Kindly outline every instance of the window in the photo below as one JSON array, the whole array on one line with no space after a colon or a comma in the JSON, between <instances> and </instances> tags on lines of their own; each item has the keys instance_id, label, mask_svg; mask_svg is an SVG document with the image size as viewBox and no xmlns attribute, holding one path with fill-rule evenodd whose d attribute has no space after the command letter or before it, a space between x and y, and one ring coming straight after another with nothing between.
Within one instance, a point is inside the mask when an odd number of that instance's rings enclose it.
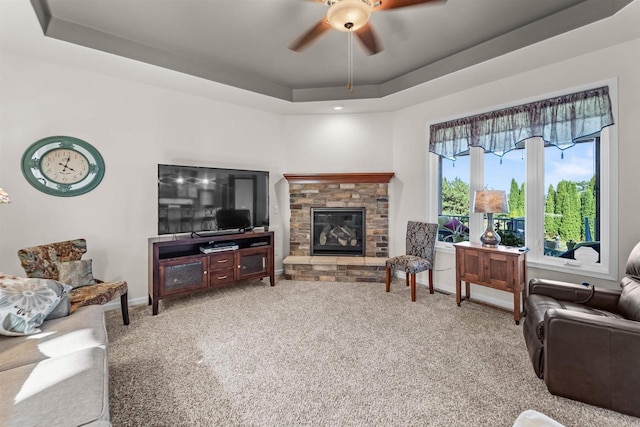
<instances>
[{"instance_id":1,"label":"window","mask_svg":"<svg viewBox=\"0 0 640 427\"><path fill-rule=\"evenodd\" d=\"M476 116L431 126L430 151L439 154L431 165L439 171L431 176L438 181L438 201L437 210L440 226L439 247L446 247L455 242L465 240L477 241L486 226L486 220L482 214L469 214L470 207L469 200L475 190L486 189L506 190L511 212L494 216L496 231L502 236L502 244L509 246L528 246L528 266L588 275L612 279L617 276L617 247L611 243L617 232L616 216L617 202L617 176L612 170L617 161L616 131L609 106L609 123L605 117L596 125L597 132L558 141L552 139L563 133L557 129L567 123L560 123L549 133L541 133L545 137L528 136L519 128L518 136L499 139L509 132L500 128L500 134L488 143L482 134L484 124L477 125ZM438 143L433 145L434 127L438 130L450 126ZM493 119L507 114L502 110L484 115ZM464 225L466 234L459 232L458 224L455 219ZM527 105L512 108L520 113L526 109ZM498 127L494 124L486 127L489 133ZM510 147L504 144L504 140L516 141ZM480 134L480 143L471 143ZM466 199L459 195L467 188ZM556 100L547 100L542 102L553 104ZM442 144L440 154L436 144ZM470 122L470 128L462 128Z\"/></svg>"},{"instance_id":2,"label":"window","mask_svg":"<svg viewBox=\"0 0 640 427\"><path fill-rule=\"evenodd\" d=\"M613 165L617 164L617 146L615 142L615 127L609 127L602 130L598 137L580 141L562 153L555 147L545 146L540 137L527 141L527 152L532 154L533 158L527 159L528 175L527 182L531 188L527 190L526 199L527 222L525 231L531 238L526 238L526 245L531 249L527 259L530 266L566 272L573 270L581 274L609 279L617 279L617 247L613 242L618 230L617 222L612 219L617 217L617 175L613 171ZM555 192L552 207L548 194ZM564 220L564 229L559 229L561 221ZM549 218L554 218L555 224L551 222Z\"/></svg>"},{"instance_id":3,"label":"window","mask_svg":"<svg viewBox=\"0 0 640 427\"><path fill-rule=\"evenodd\" d=\"M483 157L484 165L484 189L497 190L506 190L509 209L509 213L499 213L494 215L495 230L501 236L501 244L507 246L521 247L525 246L525 171L526 161L524 148L517 148L500 157L490 153L485 153Z\"/></svg>"},{"instance_id":4,"label":"window","mask_svg":"<svg viewBox=\"0 0 640 427\"><path fill-rule=\"evenodd\" d=\"M545 193L544 216L544 255L573 259L576 250L582 247L591 248L599 254L600 250L599 242L600 238L599 196L600 170L598 163L600 146L600 137L581 142L561 153L556 147L546 146L544 150L544 177Z\"/></svg>"},{"instance_id":5,"label":"window","mask_svg":"<svg viewBox=\"0 0 640 427\"><path fill-rule=\"evenodd\" d=\"M469 177L470 167L469 163L470 159L469 152L466 152L459 155L455 161L440 158L439 203L439 212L438 219L439 227L438 240L444 242L455 243L469 240L469 210L470 204Z\"/></svg>"}]
</instances>

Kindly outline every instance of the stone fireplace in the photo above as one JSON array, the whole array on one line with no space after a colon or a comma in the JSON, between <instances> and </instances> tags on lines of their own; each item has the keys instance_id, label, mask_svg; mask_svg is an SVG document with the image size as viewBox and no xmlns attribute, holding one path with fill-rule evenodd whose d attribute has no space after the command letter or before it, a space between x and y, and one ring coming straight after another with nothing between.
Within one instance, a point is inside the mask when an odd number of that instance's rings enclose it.
<instances>
[{"instance_id":1,"label":"stone fireplace","mask_svg":"<svg viewBox=\"0 0 640 427\"><path fill-rule=\"evenodd\" d=\"M394 173L347 173L343 174L284 175L289 182L290 208L290 255L284 259L285 277L292 280L361 281L384 282L385 278L384 262L388 256L388 184Z\"/></svg>"}]
</instances>

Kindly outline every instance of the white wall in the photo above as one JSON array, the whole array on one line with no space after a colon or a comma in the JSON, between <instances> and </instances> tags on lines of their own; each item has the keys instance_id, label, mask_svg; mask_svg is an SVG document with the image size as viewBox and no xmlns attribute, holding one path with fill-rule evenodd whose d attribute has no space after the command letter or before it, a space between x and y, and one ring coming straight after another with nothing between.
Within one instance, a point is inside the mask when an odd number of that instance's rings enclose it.
<instances>
[{"instance_id":1,"label":"white wall","mask_svg":"<svg viewBox=\"0 0 640 427\"><path fill-rule=\"evenodd\" d=\"M377 172L390 172L393 167L392 158L393 144L391 115L387 113L365 114L342 114L337 112L334 114L306 116L288 116L286 120L286 144L285 157L286 173Z\"/></svg>"},{"instance_id":2,"label":"white wall","mask_svg":"<svg viewBox=\"0 0 640 427\"><path fill-rule=\"evenodd\" d=\"M0 98L2 103L0 138L0 185L12 196L12 204L2 206L0 229L0 271L18 275L24 275L15 252L22 247L82 237L88 240L88 253L84 258L93 258L96 278L128 280L131 299L147 300L147 240L157 235L157 163L164 163L269 170L272 184L271 199L277 204L278 197L274 190L283 173L284 116L242 107L10 54L2 53ZM21 156L30 143L51 135L68 135L88 141L101 152L106 164L106 173L101 184L88 194L67 198L54 197L37 191L26 182L20 170ZM281 235L281 216L271 214L272 230ZM280 263L282 256L279 245L276 262Z\"/></svg>"}]
</instances>

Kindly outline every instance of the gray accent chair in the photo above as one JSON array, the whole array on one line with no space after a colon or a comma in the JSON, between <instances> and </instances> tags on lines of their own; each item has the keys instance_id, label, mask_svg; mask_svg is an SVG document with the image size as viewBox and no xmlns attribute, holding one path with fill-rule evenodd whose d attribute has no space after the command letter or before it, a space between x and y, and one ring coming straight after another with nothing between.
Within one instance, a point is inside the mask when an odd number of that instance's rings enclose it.
<instances>
[{"instance_id":1,"label":"gray accent chair","mask_svg":"<svg viewBox=\"0 0 640 427\"><path fill-rule=\"evenodd\" d=\"M435 245L437 238L438 228L438 224L410 221L407 223L406 242L406 254L390 258L386 262L386 292L390 292L390 288L391 278L394 270L403 270L406 274L406 285L411 287L411 301L416 301L416 274L428 270L429 274L429 289L431 294L434 294L433 285L433 268L435 260Z\"/></svg>"}]
</instances>

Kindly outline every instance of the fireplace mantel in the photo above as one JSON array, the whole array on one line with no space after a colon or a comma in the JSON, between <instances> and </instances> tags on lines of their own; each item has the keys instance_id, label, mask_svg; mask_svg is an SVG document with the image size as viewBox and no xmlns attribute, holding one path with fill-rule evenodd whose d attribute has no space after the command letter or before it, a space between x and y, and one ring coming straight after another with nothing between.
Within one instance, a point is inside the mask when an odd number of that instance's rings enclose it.
<instances>
[{"instance_id":1,"label":"fireplace mantel","mask_svg":"<svg viewBox=\"0 0 640 427\"><path fill-rule=\"evenodd\" d=\"M291 183L302 184L315 184L338 183L389 183L390 179L394 176L394 172L383 172L381 173L330 173L308 174L284 174L285 179Z\"/></svg>"}]
</instances>

